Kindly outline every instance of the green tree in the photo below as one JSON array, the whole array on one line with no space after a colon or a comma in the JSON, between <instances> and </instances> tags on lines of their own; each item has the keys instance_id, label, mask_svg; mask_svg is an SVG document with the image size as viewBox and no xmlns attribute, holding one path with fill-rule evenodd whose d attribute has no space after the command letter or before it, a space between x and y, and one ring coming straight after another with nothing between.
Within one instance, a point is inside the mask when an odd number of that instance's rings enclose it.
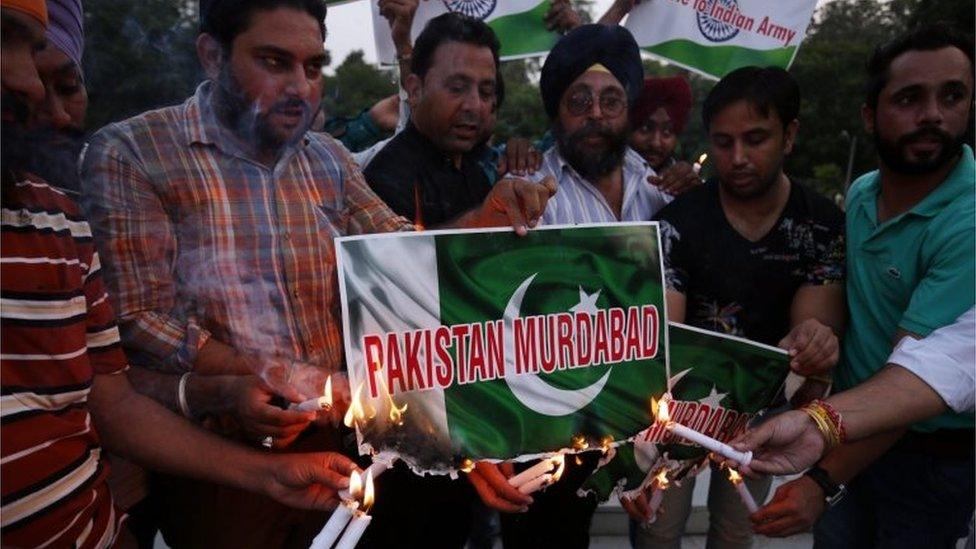
<instances>
[{"instance_id":1,"label":"green tree","mask_svg":"<svg viewBox=\"0 0 976 549\"><path fill-rule=\"evenodd\" d=\"M364 61L362 50L355 50L349 54L337 68L333 76L326 76L324 84L324 107L329 116L352 116L364 109L368 108L381 99L397 92L398 87L394 71L381 69Z\"/></svg>"}]
</instances>

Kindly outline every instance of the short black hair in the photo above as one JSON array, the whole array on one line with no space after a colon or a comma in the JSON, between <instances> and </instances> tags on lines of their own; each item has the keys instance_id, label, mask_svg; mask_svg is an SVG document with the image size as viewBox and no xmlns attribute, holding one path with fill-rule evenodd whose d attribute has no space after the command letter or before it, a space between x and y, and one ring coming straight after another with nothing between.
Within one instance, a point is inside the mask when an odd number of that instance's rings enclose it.
<instances>
[{"instance_id":1,"label":"short black hair","mask_svg":"<svg viewBox=\"0 0 976 549\"><path fill-rule=\"evenodd\" d=\"M429 20L415 42L410 64L412 73L423 79L432 65L435 52L442 43L456 42L489 48L494 60L496 75L496 109L500 107L504 98L504 85L500 69L500 43L494 31L483 21L455 12L449 12Z\"/></svg>"},{"instance_id":2,"label":"short black hair","mask_svg":"<svg viewBox=\"0 0 976 549\"><path fill-rule=\"evenodd\" d=\"M784 128L798 117L801 99L799 87L793 76L782 68L749 66L737 69L724 76L711 90L705 100L702 109L702 118L705 131L709 130L711 121L721 110L738 101L747 101L763 115L769 117L771 107L779 117Z\"/></svg>"},{"instance_id":3,"label":"short black hair","mask_svg":"<svg viewBox=\"0 0 976 549\"><path fill-rule=\"evenodd\" d=\"M959 49L968 57L973 73L974 54L973 52L974 44L972 36L967 36L946 23L936 23L918 27L913 30L877 47L867 63L866 68L867 76L865 84L865 103L872 109L876 108L880 92L888 83L890 66L894 59L909 51L929 51L952 47Z\"/></svg>"},{"instance_id":4,"label":"short black hair","mask_svg":"<svg viewBox=\"0 0 976 549\"><path fill-rule=\"evenodd\" d=\"M234 39L248 28L251 16L257 11L268 11L283 7L292 8L296 10L306 12L318 22L323 41L325 37L325 20L327 9L324 0L200 0L199 10L200 22L200 32L213 36L225 50L229 51Z\"/></svg>"}]
</instances>

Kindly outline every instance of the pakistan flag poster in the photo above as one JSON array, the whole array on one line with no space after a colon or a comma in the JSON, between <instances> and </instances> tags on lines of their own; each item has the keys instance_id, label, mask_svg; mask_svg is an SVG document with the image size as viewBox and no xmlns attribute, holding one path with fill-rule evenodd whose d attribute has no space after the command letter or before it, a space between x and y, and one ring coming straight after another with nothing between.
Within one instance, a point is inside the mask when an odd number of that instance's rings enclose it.
<instances>
[{"instance_id":1,"label":"pakistan flag poster","mask_svg":"<svg viewBox=\"0 0 976 549\"><path fill-rule=\"evenodd\" d=\"M667 386L667 329L659 235L656 222L543 228L519 238L510 230L438 231L360 236L336 239L347 367L355 395L353 409L361 452L392 452L420 472L456 472L465 460L526 458L584 446L599 447L607 440L624 441L646 429L651 420L649 399L663 394Z\"/></svg>"}]
</instances>

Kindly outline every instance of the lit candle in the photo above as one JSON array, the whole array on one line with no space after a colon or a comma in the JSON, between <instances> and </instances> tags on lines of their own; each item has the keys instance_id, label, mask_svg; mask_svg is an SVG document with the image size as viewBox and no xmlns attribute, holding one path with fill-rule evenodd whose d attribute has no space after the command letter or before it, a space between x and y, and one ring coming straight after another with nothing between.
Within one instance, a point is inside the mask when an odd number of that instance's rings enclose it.
<instances>
[{"instance_id":1,"label":"lit candle","mask_svg":"<svg viewBox=\"0 0 976 549\"><path fill-rule=\"evenodd\" d=\"M508 483L512 486L516 488L541 476L552 471L558 465L552 458L548 458L541 461L535 465L508 479Z\"/></svg>"},{"instance_id":2,"label":"lit candle","mask_svg":"<svg viewBox=\"0 0 976 549\"><path fill-rule=\"evenodd\" d=\"M332 407L332 392L331 375L326 380L323 396L297 403L293 403L289 406L289 410L303 412L317 412L321 410L330 410Z\"/></svg>"},{"instance_id":3,"label":"lit candle","mask_svg":"<svg viewBox=\"0 0 976 549\"><path fill-rule=\"evenodd\" d=\"M342 502L335 510L332 515L318 535L314 538L309 549L330 549L358 510L358 495L363 491L361 478L358 472L354 471L350 476L349 490L340 495Z\"/></svg>"},{"instance_id":4,"label":"lit candle","mask_svg":"<svg viewBox=\"0 0 976 549\"><path fill-rule=\"evenodd\" d=\"M525 482L523 482L516 487L521 494L531 494L552 484L559 480L565 468L565 457L561 454L549 459L550 462L556 465L556 469L551 473L545 473Z\"/></svg>"},{"instance_id":5,"label":"lit candle","mask_svg":"<svg viewBox=\"0 0 976 549\"><path fill-rule=\"evenodd\" d=\"M693 164L693 171L696 175L700 173L703 165L707 158L707 154L703 153L698 159L698 161Z\"/></svg>"},{"instance_id":6,"label":"lit candle","mask_svg":"<svg viewBox=\"0 0 976 549\"><path fill-rule=\"evenodd\" d=\"M753 454L751 451L745 452L738 451L730 446L671 420L668 409L668 399L667 395L659 402L652 400L652 407L657 406L657 420L663 422L666 428L677 436L688 440L741 465L747 465L751 462Z\"/></svg>"},{"instance_id":7,"label":"lit candle","mask_svg":"<svg viewBox=\"0 0 976 549\"><path fill-rule=\"evenodd\" d=\"M363 492L363 506L361 510L356 510L353 514L352 518L342 537L336 545L336 549L354 549L365 531L369 525L372 519L367 513L374 501L373 480L371 473L367 471L366 475L365 488Z\"/></svg>"},{"instance_id":8,"label":"lit candle","mask_svg":"<svg viewBox=\"0 0 976 549\"><path fill-rule=\"evenodd\" d=\"M740 474L730 467L729 472L729 479L735 487L738 493L740 498L748 510L751 515L758 510L758 505L749 491Z\"/></svg>"},{"instance_id":9,"label":"lit candle","mask_svg":"<svg viewBox=\"0 0 976 549\"><path fill-rule=\"evenodd\" d=\"M658 511L661 505L665 491L668 487L670 481L667 476L667 469L663 467L655 477L653 483L654 487L650 499L648 503L650 512L650 516L645 524L653 524L656 520Z\"/></svg>"}]
</instances>

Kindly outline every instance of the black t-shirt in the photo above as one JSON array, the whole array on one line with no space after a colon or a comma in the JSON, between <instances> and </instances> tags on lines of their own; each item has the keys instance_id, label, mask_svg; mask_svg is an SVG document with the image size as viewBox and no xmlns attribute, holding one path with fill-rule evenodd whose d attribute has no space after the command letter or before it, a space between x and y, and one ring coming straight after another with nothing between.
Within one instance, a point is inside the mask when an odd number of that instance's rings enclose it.
<instances>
[{"instance_id":1,"label":"black t-shirt","mask_svg":"<svg viewBox=\"0 0 976 549\"><path fill-rule=\"evenodd\" d=\"M730 225L721 206L717 179L680 196L658 213L665 256L665 272L668 288L686 295L686 323L705 329L740 336L775 346L789 331L791 306L795 292L802 286L844 282L844 215L833 203L800 183L791 182L790 196L778 220L770 231L757 242L748 241Z\"/></svg>"},{"instance_id":2,"label":"black t-shirt","mask_svg":"<svg viewBox=\"0 0 976 549\"><path fill-rule=\"evenodd\" d=\"M382 200L396 213L428 227L450 221L467 211L482 204L492 187L478 162L482 150L478 148L462 156L461 169L456 168L450 158L438 150L432 142L418 131L411 123L379 152L363 171L366 181ZM421 217L416 216L416 206L421 203Z\"/></svg>"}]
</instances>

